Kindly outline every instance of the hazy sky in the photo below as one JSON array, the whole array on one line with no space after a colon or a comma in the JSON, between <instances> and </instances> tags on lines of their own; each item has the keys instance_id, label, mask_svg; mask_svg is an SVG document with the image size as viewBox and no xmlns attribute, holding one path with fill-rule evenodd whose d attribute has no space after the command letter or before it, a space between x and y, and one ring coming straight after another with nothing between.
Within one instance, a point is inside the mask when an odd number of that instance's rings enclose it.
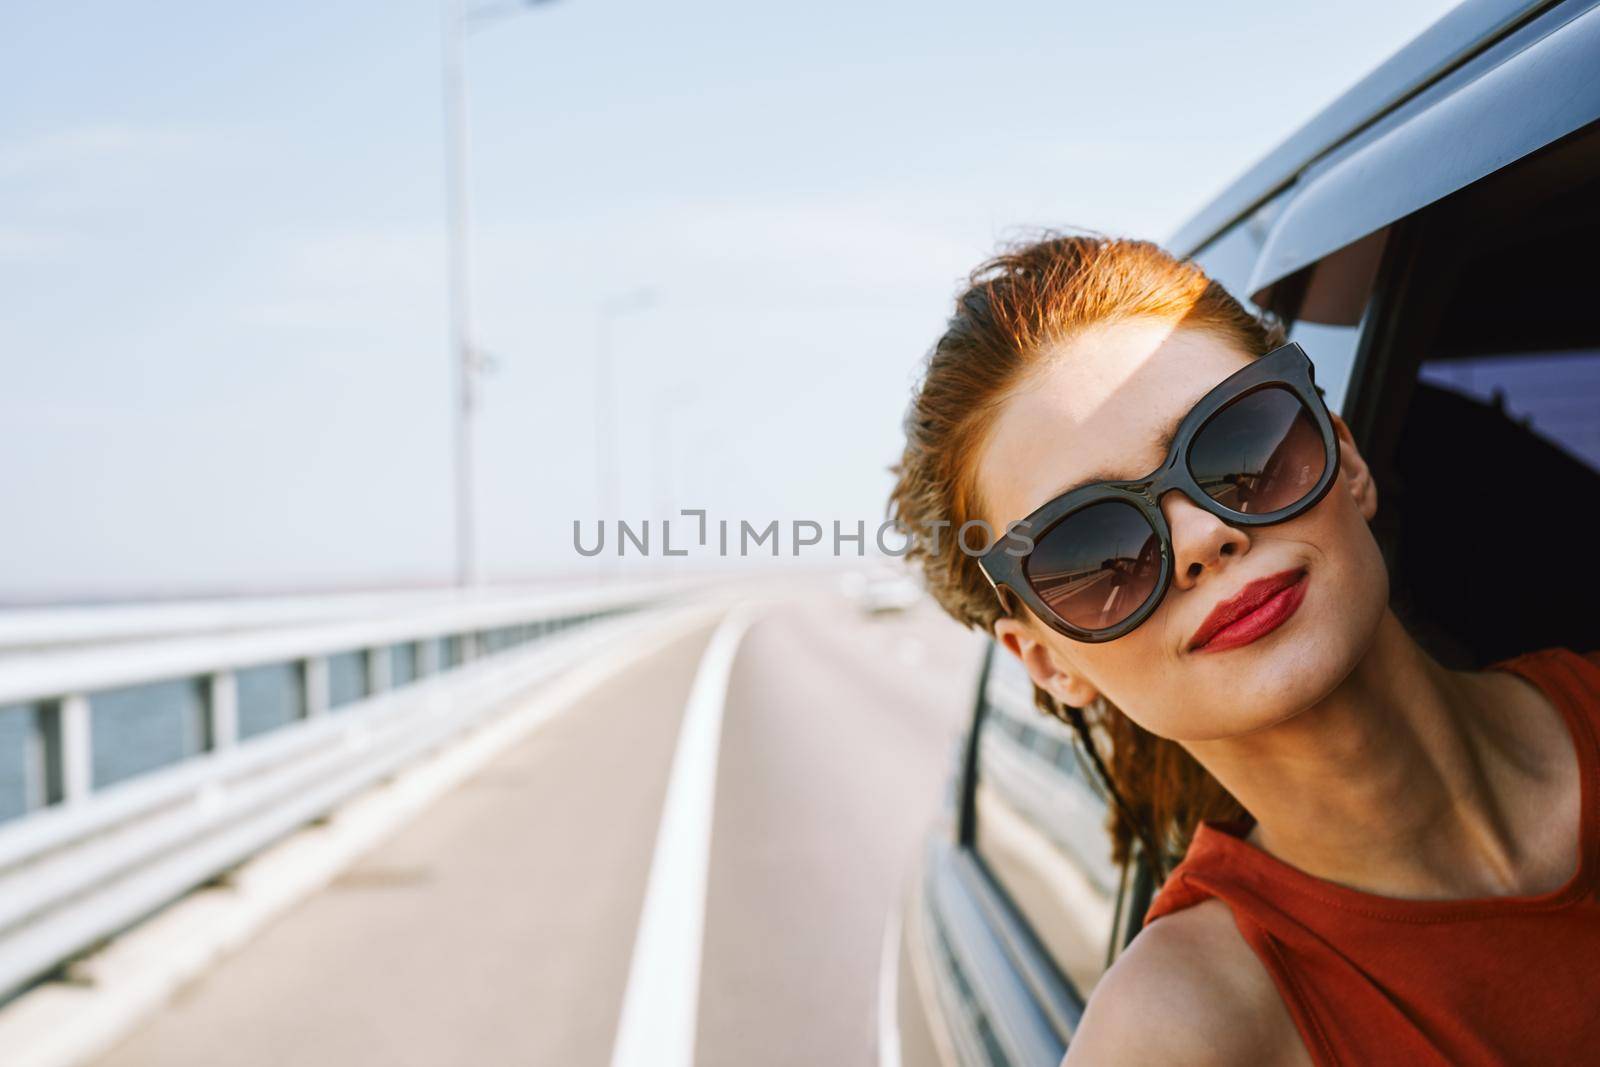
<instances>
[{"instance_id":1,"label":"hazy sky","mask_svg":"<svg viewBox=\"0 0 1600 1067\"><path fill-rule=\"evenodd\" d=\"M480 552L491 581L588 569L571 545L571 520L596 518L594 356L600 303L644 286L656 300L615 322L623 514L640 519L665 507L706 507L714 519L880 521L908 390L962 277L1000 239L1051 224L1160 238L1323 105L1452 6L1439 0L1354 0L1345 4L743 3L559 0L485 27L468 40L475 335L498 360L479 422ZM337 4L55 3L0 8L0 423L5 429L0 599L280 588L443 580L451 573L450 368L446 331L438 3L349 0Z\"/></svg>"}]
</instances>

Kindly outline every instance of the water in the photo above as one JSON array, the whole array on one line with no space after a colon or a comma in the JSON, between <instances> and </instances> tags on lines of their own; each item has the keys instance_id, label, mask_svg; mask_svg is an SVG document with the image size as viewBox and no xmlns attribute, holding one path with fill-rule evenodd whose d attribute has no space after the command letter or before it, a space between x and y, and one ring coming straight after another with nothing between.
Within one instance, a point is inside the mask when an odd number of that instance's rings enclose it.
<instances>
[{"instance_id":1,"label":"water","mask_svg":"<svg viewBox=\"0 0 1600 1067\"><path fill-rule=\"evenodd\" d=\"M207 732L208 702L205 682L199 678L157 682L95 693L89 697L93 743L92 766L92 786L97 789L194 755L209 747Z\"/></svg>"},{"instance_id":2,"label":"water","mask_svg":"<svg viewBox=\"0 0 1600 1067\"><path fill-rule=\"evenodd\" d=\"M89 693L92 788L99 789L184 760L211 748L208 677L162 681ZM47 803L47 727L53 724L55 702L0 707L0 823L8 822ZM296 661L240 669L235 672L239 739L244 740L275 730L306 717L305 663ZM396 644L390 650L389 685L402 686L421 678L429 661L446 670L465 662L467 634ZM370 651L357 649L326 656L329 710L362 701L371 694ZM509 650L588 617L581 616L483 631L475 636L480 655Z\"/></svg>"},{"instance_id":3,"label":"water","mask_svg":"<svg viewBox=\"0 0 1600 1067\"><path fill-rule=\"evenodd\" d=\"M29 750L36 734L38 710L34 705L0 706L0 822L16 817L42 802L43 785L37 760L30 758Z\"/></svg>"}]
</instances>

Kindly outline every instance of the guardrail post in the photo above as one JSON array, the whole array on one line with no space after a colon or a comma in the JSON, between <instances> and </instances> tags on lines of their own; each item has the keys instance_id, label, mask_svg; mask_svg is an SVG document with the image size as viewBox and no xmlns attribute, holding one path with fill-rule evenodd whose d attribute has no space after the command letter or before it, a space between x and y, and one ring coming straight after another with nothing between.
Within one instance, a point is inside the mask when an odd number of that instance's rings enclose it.
<instances>
[{"instance_id":1,"label":"guardrail post","mask_svg":"<svg viewBox=\"0 0 1600 1067\"><path fill-rule=\"evenodd\" d=\"M391 646L386 646L371 648L368 653L367 660L368 688L369 695L376 695L390 689L393 683L392 650Z\"/></svg>"},{"instance_id":2,"label":"guardrail post","mask_svg":"<svg viewBox=\"0 0 1600 1067\"><path fill-rule=\"evenodd\" d=\"M31 811L56 803L62 799L60 726L58 705L39 703L33 706L32 722L24 743L25 811Z\"/></svg>"},{"instance_id":3,"label":"guardrail post","mask_svg":"<svg viewBox=\"0 0 1600 1067\"><path fill-rule=\"evenodd\" d=\"M209 680L208 723L209 746L212 751L226 750L234 746L238 739L238 693L236 675L231 671L221 671L211 674Z\"/></svg>"},{"instance_id":4,"label":"guardrail post","mask_svg":"<svg viewBox=\"0 0 1600 1067\"><path fill-rule=\"evenodd\" d=\"M306 716L312 718L325 714L328 710L330 693L328 663L325 656L313 656L305 661L304 677L306 688L305 700Z\"/></svg>"},{"instance_id":5,"label":"guardrail post","mask_svg":"<svg viewBox=\"0 0 1600 1067\"><path fill-rule=\"evenodd\" d=\"M63 802L70 805L86 801L92 790L92 746L90 705L84 694L71 694L62 698L58 706L59 734L60 787Z\"/></svg>"}]
</instances>

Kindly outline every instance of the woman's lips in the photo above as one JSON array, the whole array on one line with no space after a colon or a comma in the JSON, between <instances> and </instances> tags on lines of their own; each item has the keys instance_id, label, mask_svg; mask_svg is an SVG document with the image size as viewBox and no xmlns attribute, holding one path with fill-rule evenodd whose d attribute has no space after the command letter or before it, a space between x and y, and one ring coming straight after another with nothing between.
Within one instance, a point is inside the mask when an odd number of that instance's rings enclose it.
<instances>
[{"instance_id":1,"label":"woman's lips","mask_svg":"<svg viewBox=\"0 0 1600 1067\"><path fill-rule=\"evenodd\" d=\"M1191 651L1219 651L1249 644L1277 628L1295 612L1304 598L1308 583L1304 568L1295 568L1251 584L1229 601L1217 606L1199 630L1190 646Z\"/></svg>"}]
</instances>

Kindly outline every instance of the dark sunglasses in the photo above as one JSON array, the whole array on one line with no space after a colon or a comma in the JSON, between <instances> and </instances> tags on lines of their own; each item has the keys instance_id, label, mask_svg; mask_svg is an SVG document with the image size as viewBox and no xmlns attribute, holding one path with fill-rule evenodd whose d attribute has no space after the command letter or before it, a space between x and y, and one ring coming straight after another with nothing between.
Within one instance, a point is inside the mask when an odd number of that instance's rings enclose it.
<instances>
[{"instance_id":1,"label":"dark sunglasses","mask_svg":"<svg viewBox=\"0 0 1600 1067\"><path fill-rule=\"evenodd\" d=\"M1182 418L1166 460L1154 472L1135 480L1095 482L1058 496L1015 523L977 561L1008 615L1012 610L1002 589L1012 592L1049 626L1071 639L1091 643L1110 641L1133 631L1155 611L1169 589L1173 568L1171 533L1158 502L1164 493L1175 488L1199 506L1234 526L1252 527L1284 522L1306 512L1326 495L1339 469L1338 442L1309 358L1297 343L1288 343L1260 357L1213 388Z\"/></svg>"}]
</instances>

